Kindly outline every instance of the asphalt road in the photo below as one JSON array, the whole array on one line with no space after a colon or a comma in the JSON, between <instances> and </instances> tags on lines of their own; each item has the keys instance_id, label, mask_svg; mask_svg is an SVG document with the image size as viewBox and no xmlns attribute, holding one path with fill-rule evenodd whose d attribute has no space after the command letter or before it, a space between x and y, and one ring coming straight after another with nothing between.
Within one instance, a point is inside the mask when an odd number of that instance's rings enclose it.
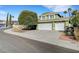
<instances>
[{"instance_id":1,"label":"asphalt road","mask_svg":"<svg viewBox=\"0 0 79 59\"><path fill-rule=\"evenodd\" d=\"M65 53L70 52L68 53L73 53L77 52L78 54L79 51L77 51L65 48L54 45L52 45L45 43L32 40L27 38L28 39L20 37L13 35L5 33L1 31L0 32L0 53Z\"/></svg>"}]
</instances>

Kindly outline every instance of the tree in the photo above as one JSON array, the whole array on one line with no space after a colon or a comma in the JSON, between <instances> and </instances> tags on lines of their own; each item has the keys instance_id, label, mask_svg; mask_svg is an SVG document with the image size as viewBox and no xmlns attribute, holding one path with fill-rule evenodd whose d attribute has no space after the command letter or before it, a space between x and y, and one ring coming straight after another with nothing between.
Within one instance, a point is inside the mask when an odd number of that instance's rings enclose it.
<instances>
[{"instance_id":1,"label":"tree","mask_svg":"<svg viewBox=\"0 0 79 59\"><path fill-rule=\"evenodd\" d=\"M9 19L9 25L12 25L12 18L13 18L15 17L10 14Z\"/></svg>"},{"instance_id":2,"label":"tree","mask_svg":"<svg viewBox=\"0 0 79 59\"><path fill-rule=\"evenodd\" d=\"M76 17L77 11L78 10L74 10L72 13L72 17L73 16L75 15Z\"/></svg>"},{"instance_id":3,"label":"tree","mask_svg":"<svg viewBox=\"0 0 79 59\"><path fill-rule=\"evenodd\" d=\"M74 27L78 27L79 25L79 12L78 14L77 10L76 10L71 13L74 13L72 14L76 16L73 16L73 17L70 22L73 26Z\"/></svg>"},{"instance_id":4,"label":"tree","mask_svg":"<svg viewBox=\"0 0 79 59\"><path fill-rule=\"evenodd\" d=\"M13 25L12 24L12 17L15 17L11 15L12 14L7 13L6 22L6 27L9 26Z\"/></svg>"},{"instance_id":5,"label":"tree","mask_svg":"<svg viewBox=\"0 0 79 59\"><path fill-rule=\"evenodd\" d=\"M66 18L67 11L64 11L65 16Z\"/></svg>"},{"instance_id":6,"label":"tree","mask_svg":"<svg viewBox=\"0 0 79 59\"><path fill-rule=\"evenodd\" d=\"M70 8L68 8L69 17L71 17L71 13L72 9Z\"/></svg>"},{"instance_id":7,"label":"tree","mask_svg":"<svg viewBox=\"0 0 79 59\"><path fill-rule=\"evenodd\" d=\"M72 9L70 8L68 8L69 18L69 22L70 24L71 17L71 13Z\"/></svg>"},{"instance_id":8,"label":"tree","mask_svg":"<svg viewBox=\"0 0 79 59\"><path fill-rule=\"evenodd\" d=\"M9 25L11 25L12 21L12 17L10 13L9 21Z\"/></svg>"},{"instance_id":9,"label":"tree","mask_svg":"<svg viewBox=\"0 0 79 59\"><path fill-rule=\"evenodd\" d=\"M7 28L8 24L9 13L7 13L6 22L6 26Z\"/></svg>"},{"instance_id":10,"label":"tree","mask_svg":"<svg viewBox=\"0 0 79 59\"><path fill-rule=\"evenodd\" d=\"M22 25L26 25L27 27L35 25L37 25L38 17L37 19L37 14L34 12L26 10L25 10L21 12L18 18L19 24Z\"/></svg>"}]
</instances>

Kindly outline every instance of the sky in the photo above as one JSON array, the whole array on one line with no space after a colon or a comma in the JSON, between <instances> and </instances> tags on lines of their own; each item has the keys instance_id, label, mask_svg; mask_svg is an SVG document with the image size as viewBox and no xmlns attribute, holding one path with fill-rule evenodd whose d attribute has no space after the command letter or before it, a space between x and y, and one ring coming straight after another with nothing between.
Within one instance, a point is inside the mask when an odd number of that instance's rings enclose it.
<instances>
[{"instance_id":1,"label":"sky","mask_svg":"<svg viewBox=\"0 0 79 59\"><path fill-rule=\"evenodd\" d=\"M68 8L72 8L72 10L79 10L79 5L0 5L0 20L6 20L6 17L7 13L12 14L10 15L14 16L13 20L18 20L18 17L21 12L21 11L25 10L29 10L35 12L39 15L43 14L41 13L50 12L58 12L60 15L64 16L66 15L62 12L64 11L68 9ZM68 15L67 14L67 16L68 16Z\"/></svg>"}]
</instances>

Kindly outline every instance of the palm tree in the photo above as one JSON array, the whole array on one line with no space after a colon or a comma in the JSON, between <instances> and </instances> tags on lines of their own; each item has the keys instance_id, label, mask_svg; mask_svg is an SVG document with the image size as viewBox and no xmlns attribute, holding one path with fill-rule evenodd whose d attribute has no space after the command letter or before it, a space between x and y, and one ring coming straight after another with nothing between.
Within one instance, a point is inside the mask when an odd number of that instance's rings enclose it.
<instances>
[{"instance_id":1,"label":"palm tree","mask_svg":"<svg viewBox=\"0 0 79 59\"><path fill-rule=\"evenodd\" d=\"M69 18L69 22L70 24L71 17L71 13L72 9L70 8L68 8Z\"/></svg>"},{"instance_id":2,"label":"palm tree","mask_svg":"<svg viewBox=\"0 0 79 59\"><path fill-rule=\"evenodd\" d=\"M65 16L66 18L67 11L64 11Z\"/></svg>"},{"instance_id":3,"label":"palm tree","mask_svg":"<svg viewBox=\"0 0 79 59\"><path fill-rule=\"evenodd\" d=\"M70 8L68 8L69 18L71 15L71 13L72 9Z\"/></svg>"},{"instance_id":4,"label":"palm tree","mask_svg":"<svg viewBox=\"0 0 79 59\"><path fill-rule=\"evenodd\" d=\"M72 12L72 16L75 15L76 17L77 13L77 10L75 10Z\"/></svg>"}]
</instances>

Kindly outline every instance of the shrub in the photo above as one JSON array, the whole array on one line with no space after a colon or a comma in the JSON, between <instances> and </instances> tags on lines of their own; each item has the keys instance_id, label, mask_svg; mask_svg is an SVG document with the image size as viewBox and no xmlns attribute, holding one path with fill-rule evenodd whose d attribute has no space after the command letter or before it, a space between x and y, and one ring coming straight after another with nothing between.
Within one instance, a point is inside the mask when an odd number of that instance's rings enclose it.
<instances>
[{"instance_id":1,"label":"shrub","mask_svg":"<svg viewBox=\"0 0 79 59\"><path fill-rule=\"evenodd\" d=\"M22 25L26 25L27 27L35 25L37 25L38 17L37 19L37 14L34 12L26 10L25 10L21 12L18 18L19 24Z\"/></svg>"}]
</instances>

